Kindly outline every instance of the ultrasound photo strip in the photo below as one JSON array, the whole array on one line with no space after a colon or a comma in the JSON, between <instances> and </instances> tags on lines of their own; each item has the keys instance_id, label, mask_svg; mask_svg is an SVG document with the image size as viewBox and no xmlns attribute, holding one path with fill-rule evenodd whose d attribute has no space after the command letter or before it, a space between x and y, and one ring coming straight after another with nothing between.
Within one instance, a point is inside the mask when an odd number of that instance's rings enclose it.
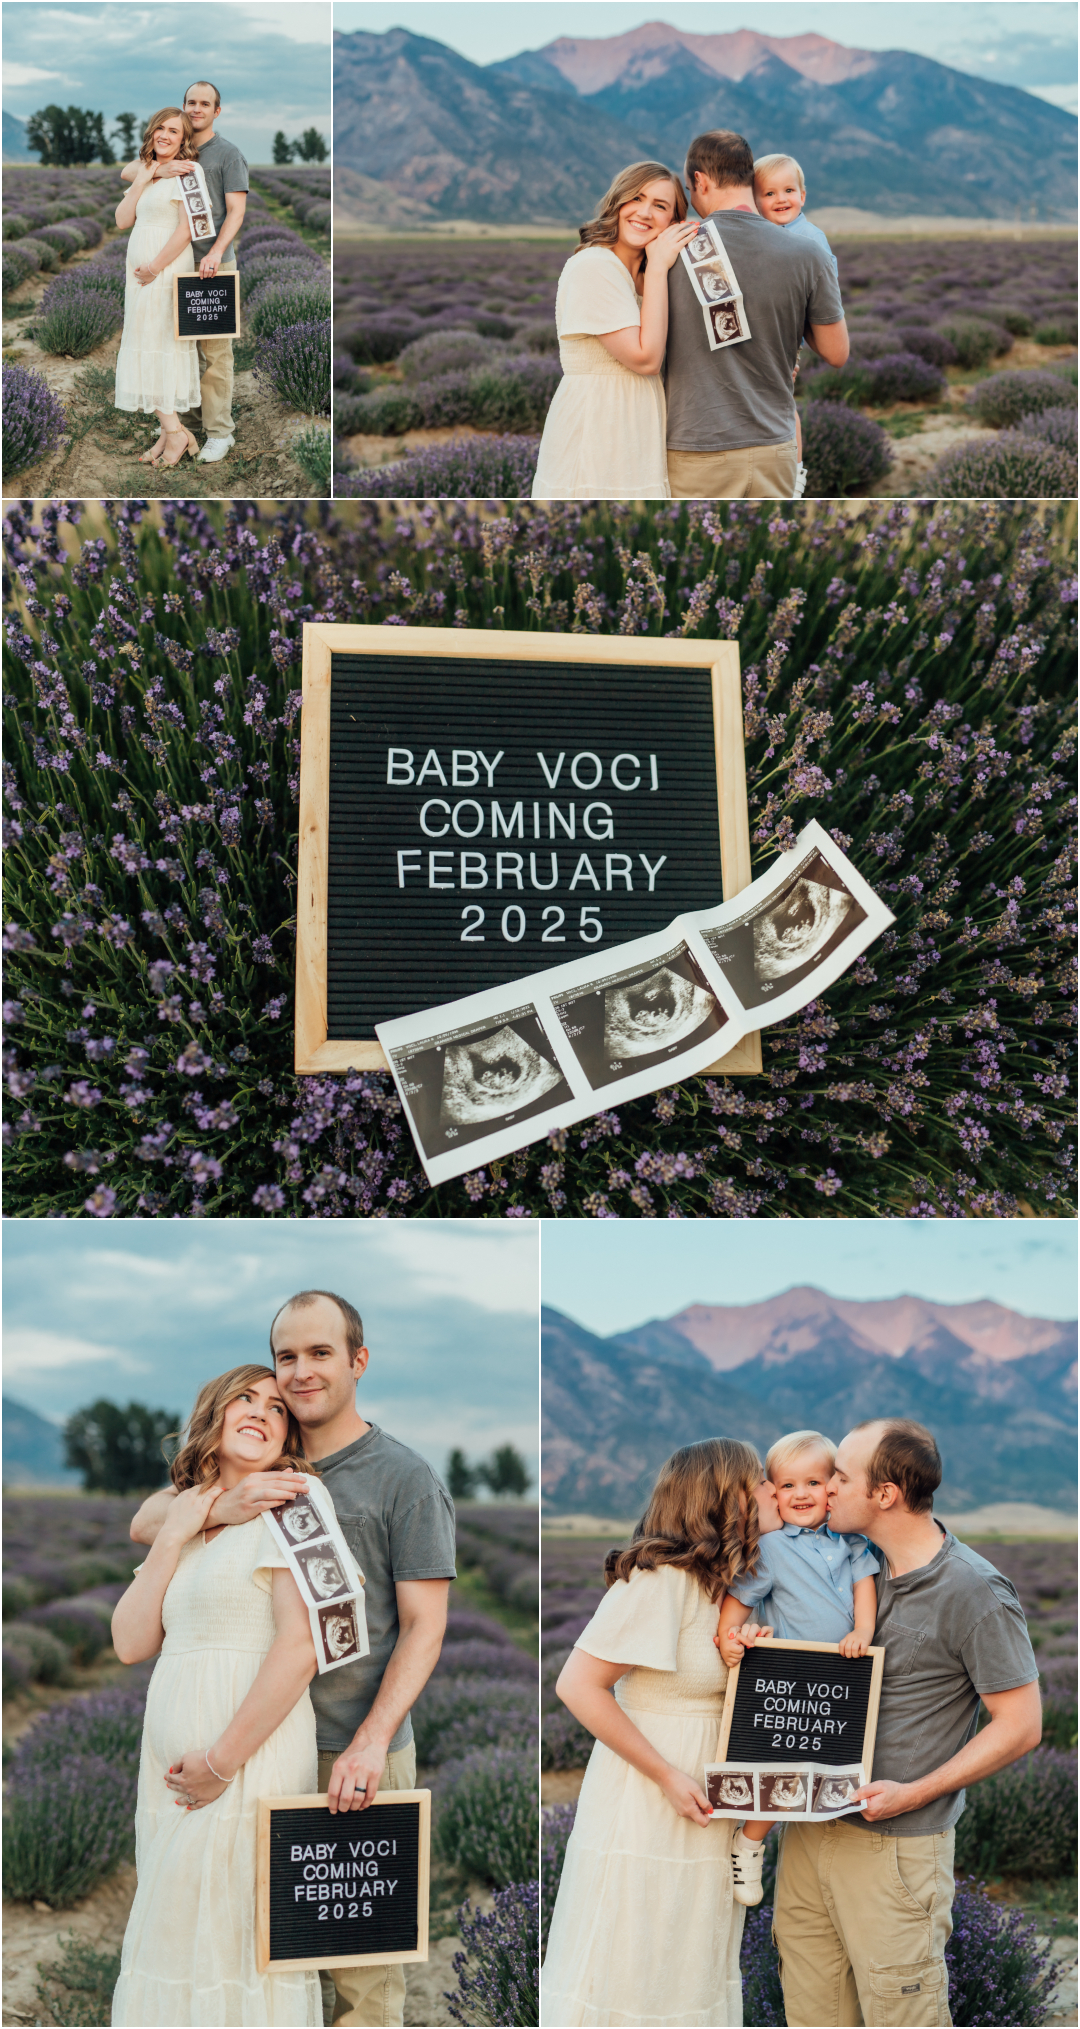
<instances>
[{"instance_id":1,"label":"ultrasound photo strip","mask_svg":"<svg viewBox=\"0 0 1080 2029\"><path fill-rule=\"evenodd\" d=\"M192 241L212 239L214 235L208 188L202 171L197 164L183 172L179 179L181 197L188 220Z\"/></svg>"},{"instance_id":2,"label":"ultrasound photo strip","mask_svg":"<svg viewBox=\"0 0 1080 2029\"><path fill-rule=\"evenodd\" d=\"M307 1608L319 1673L324 1674L369 1653L362 1575L350 1553L327 1492L312 1476L305 1492L276 1510L267 1511L264 1518L274 1538L284 1552Z\"/></svg>"},{"instance_id":3,"label":"ultrasound photo strip","mask_svg":"<svg viewBox=\"0 0 1080 2029\"><path fill-rule=\"evenodd\" d=\"M746 1035L791 1015L833 983L895 919L821 825L811 820L790 849L732 902L677 917L665 930L415 1015L375 1025L426 1174L433 1186L481 1167L620 1101L641 1097L683 1078L707 1071Z\"/></svg>"},{"instance_id":4,"label":"ultrasound photo strip","mask_svg":"<svg viewBox=\"0 0 1080 2029\"><path fill-rule=\"evenodd\" d=\"M853 1800L854 1792L867 1781L863 1765L850 1764L839 1766L794 1760L789 1767L739 1763L705 1764L705 1787L714 1817L731 1819L764 1818L810 1822L861 1813L864 1805Z\"/></svg>"},{"instance_id":5,"label":"ultrasound photo strip","mask_svg":"<svg viewBox=\"0 0 1080 2029\"><path fill-rule=\"evenodd\" d=\"M716 350L749 339L751 334L744 303L735 272L714 218L701 220L695 237L682 252L681 258L702 308L710 350Z\"/></svg>"}]
</instances>

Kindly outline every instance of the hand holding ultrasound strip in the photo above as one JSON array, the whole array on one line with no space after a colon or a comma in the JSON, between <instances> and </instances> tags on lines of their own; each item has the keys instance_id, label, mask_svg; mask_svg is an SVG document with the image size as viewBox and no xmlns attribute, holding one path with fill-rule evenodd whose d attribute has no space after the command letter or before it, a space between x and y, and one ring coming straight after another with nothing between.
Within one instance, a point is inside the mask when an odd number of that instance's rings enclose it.
<instances>
[{"instance_id":1,"label":"hand holding ultrasound strip","mask_svg":"<svg viewBox=\"0 0 1080 2029\"><path fill-rule=\"evenodd\" d=\"M744 1036L795 1013L835 981L895 918L821 826L814 820L800 832L796 845L730 903L678 917L665 930L426 1012L376 1025L426 1173L433 1185L500 1158L560 1127L708 1068Z\"/></svg>"},{"instance_id":2,"label":"hand holding ultrasound strip","mask_svg":"<svg viewBox=\"0 0 1080 2029\"><path fill-rule=\"evenodd\" d=\"M745 1819L775 1818L808 1821L860 1813L864 1805L853 1801L856 1790L868 1780L861 1764L833 1767L793 1762L790 1767L768 1767L757 1764L706 1764L705 1785L714 1817Z\"/></svg>"},{"instance_id":3,"label":"hand holding ultrasound strip","mask_svg":"<svg viewBox=\"0 0 1080 2029\"><path fill-rule=\"evenodd\" d=\"M307 1491L291 1502L265 1514L265 1520L287 1557L306 1605L320 1674L369 1654L363 1591L363 1578L347 1546L328 1492L312 1477Z\"/></svg>"}]
</instances>

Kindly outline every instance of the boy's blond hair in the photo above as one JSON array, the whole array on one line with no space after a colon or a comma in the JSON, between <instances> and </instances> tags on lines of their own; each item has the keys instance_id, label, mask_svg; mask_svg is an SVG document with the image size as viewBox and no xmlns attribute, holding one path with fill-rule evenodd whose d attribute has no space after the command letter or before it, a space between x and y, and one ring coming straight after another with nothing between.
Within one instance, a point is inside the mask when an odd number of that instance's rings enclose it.
<instances>
[{"instance_id":1,"label":"boy's blond hair","mask_svg":"<svg viewBox=\"0 0 1080 2029\"><path fill-rule=\"evenodd\" d=\"M754 178L755 184L759 175L768 175L781 165L787 163L794 169L801 193L805 196L806 188L804 174L800 165L794 157L785 153L770 153L754 161Z\"/></svg>"},{"instance_id":2,"label":"boy's blond hair","mask_svg":"<svg viewBox=\"0 0 1080 2029\"><path fill-rule=\"evenodd\" d=\"M831 1471L835 1465L836 1449L832 1442L818 1431L806 1429L787 1434L773 1444L766 1457L766 1477L771 1481L775 1480L776 1469L784 1467L802 1453L813 1450L820 1451L827 1460Z\"/></svg>"}]
</instances>

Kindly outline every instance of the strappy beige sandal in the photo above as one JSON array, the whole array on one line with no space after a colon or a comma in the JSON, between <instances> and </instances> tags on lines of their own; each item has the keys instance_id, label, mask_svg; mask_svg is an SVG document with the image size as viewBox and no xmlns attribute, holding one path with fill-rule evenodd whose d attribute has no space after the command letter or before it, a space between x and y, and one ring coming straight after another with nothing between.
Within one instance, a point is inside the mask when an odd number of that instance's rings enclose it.
<instances>
[{"instance_id":1,"label":"strappy beige sandal","mask_svg":"<svg viewBox=\"0 0 1080 2029\"><path fill-rule=\"evenodd\" d=\"M183 427L180 432L166 432L166 438L182 435L185 443L174 458L164 454L160 460L161 465L167 467L174 467L180 463L185 455L195 456L198 448L197 440L192 433Z\"/></svg>"},{"instance_id":2,"label":"strappy beige sandal","mask_svg":"<svg viewBox=\"0 0 1080 2029\"><path fill-rule=\"evenodd\" d=\"M166 433L162 431L155 445L139 457L138 462L145 465L156 466L163 452L166 441Z\"/></svg>"}]
</instances>

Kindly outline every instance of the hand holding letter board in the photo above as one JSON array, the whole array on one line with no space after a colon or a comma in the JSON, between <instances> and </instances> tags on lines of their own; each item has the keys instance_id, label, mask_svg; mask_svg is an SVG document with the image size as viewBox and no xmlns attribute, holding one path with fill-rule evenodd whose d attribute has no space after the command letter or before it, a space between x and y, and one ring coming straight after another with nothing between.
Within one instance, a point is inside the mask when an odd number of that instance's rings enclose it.
<instances>
[{"instance_id":1,"label":"hand holding letter board","mask_svg":"<svg viewBox=\"0 0 1080 2029\"><path fill-rule=\"evenodd\" d=\"M818 1820L859 1812L863 1806L851 1800L855 1791L870 1781L885 1649L871 1646L863 1657L843 1657L838 1645L760 1638L729 1673L716 1762L705 1766L705 1786L716 1817Z\"/></svg>"},{"instance_id":2,"label":"hand holding letter board","mask_svg":"<svg viewBox=\"0 0 1080 2029\"><path fill-rule=\"evenodd\" d=\"M220 270L216 276L203 279L197 273L177 274L174 279L174 334L176 338L197 340L202 338L239 335L238 273L234 270Z\"/></svg>"},{"instance_id":3,"label":"hand holding letter board","mask_svg":"<svg viewBox=\"0 0 1080 2029\"><path fill-rule=\"evenodd\" d=\"M375 1025L664 928L678 911L736 896L750 881L750 858L738 651L735 643L310 623L305 626L298 910L296 1070L316 1074L386 1066ZM492 1064L477 1077L487 1096L503 1085L512 1099L540 1088L544 1053L504 1015L487 1040ZM683 1012L695 986L675 964L655 986L657 1055L673 995ZM725 1072L760 1071L760 1043L751 1033L724 1057ZM645 982L636 1001L637 1034L648 1031Z\"/></svg>"},{"instance_id":4,"label":"hand holding letter board","mask_svg":"<svg viewBox=\"0 0 1080 2029\"><path fill-rule=\"evenodd\" d=\"M376 1965L428 1959L430 1864L430 1790L380 1792L363 1812L330 1812L326 1795L261 1798L258 1804L257 1869L257 1955L259 1970L309 1970L319 1966Z\"/></svg>"}]
</instances>

